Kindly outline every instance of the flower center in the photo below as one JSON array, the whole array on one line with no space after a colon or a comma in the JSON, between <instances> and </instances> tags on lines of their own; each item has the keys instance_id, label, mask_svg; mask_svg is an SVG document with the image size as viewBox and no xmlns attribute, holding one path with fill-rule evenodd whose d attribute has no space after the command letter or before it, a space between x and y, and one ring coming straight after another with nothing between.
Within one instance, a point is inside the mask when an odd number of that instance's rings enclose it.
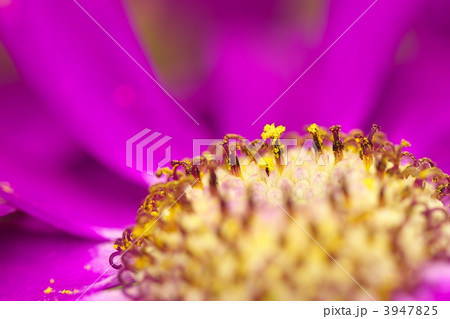
<instances>
[{"instance_id":1,"label":"flower center","mask_svg":"<svg viewBox=\"0 0 450 319\"><path fill-rule=\"evenodd\" d=\"M418 159L402 149L409 144L395 145L388 141L375 124L367 137L360 130L344 135L338 126L333 126L328 131L313 124L307 129L310 135L285 134L291 143L286 146L281 138L285 127L272 125L265 125L262 139L249 142L239 135L228 135L217 145L197 159L172 162L172 168L162 168L157 175L167 177L167 182L152 186L148 195L138 211L135 227L125 230L123 236L114 243L117 250L111 257L111 264L118 255L122 263L118 274L124 293L132 299L170 300L329 300L392 299L396 292L416 290L418 276L427 262L449 258L450 226L447 207L442 203L448 198L450 178L427 159ZM213 148L223 148L223 160L212 154Z\"/></svg>"}]
</instances>

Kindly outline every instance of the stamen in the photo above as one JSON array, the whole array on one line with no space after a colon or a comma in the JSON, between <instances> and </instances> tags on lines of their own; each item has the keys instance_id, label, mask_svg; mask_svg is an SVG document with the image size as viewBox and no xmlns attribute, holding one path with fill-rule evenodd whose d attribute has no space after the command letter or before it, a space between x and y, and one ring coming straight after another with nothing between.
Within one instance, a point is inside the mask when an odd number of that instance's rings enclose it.
<instances>
[{"instance_id":1,"label":"stamen","mask_svg":"<svg viewBox=\"0 0 450 319\"><path fill-rule=\"evenodd\" d=\"M406 152L402 152L401 155L402 159L404 157L410 158L413 162L413 164L412 165L416 167L420 164L419 163L415 156L412 153L408 152L404 151Z\"/></svg>"},{"instance_id":2,"label":"stamen","mask_svg":"<svg viewBox=\"0 0 450 319\"><path fill-rule=\"evenodd\" d=\"M322 153L323 142L319 128L317 124L313 123L307 129L309 133L313 136L314 143L319 153Z\"/></svg>"},{"instance_id":3,"label":"stamen","mask_svg":"<svg viewBox=\"0 0 450 319\"><path fill-rule=\"evenodd\" d=\"M365 137L364 136L361 140L361 153L360 153L363 163L364 167L368 172L373 163L373 150L371 142Z\"/></svg>"},{"instance_id":4,"label":"stamen","mask_svg":"<svg viewBox=\"0 0 450 319\"><path fill-rule=\"evenodd\" d=\"M340 125L336 125L329 128L333 135L333 150L335 158L335 164L336 164L342 160L343 158L344 145L341 140L339 134L341 127Z\"/></svg>"},{"instance_id":5,"label":"stamen","mask_svg":"<svg viewBox=\"0 0 450 319\"><path fill-rule=\"evenodd\" d=\"M228 169L233 176L239 177L243 178L241 173L239 160L237 154L237 150L236 143L229 145L228 140L223 139L225 140L222 144L222 145L225 151L226 157L227 155L226 162Z\"/></svg>"},{"instance_id":6,"label":"stamen","mask_svg":"<svg viewBox=\"0 0 450 319\"><path fill-rule=\"evenodd\" d=\"M271 139L271 143L274 157L275 157L275 161L280 173L283 171L283 167L281 164L281 159L284 154L284 147L279 141L281 134L285 132L285 127L281 125L275 127L274 122L270 125L265 125L264 130L261 135L264 140ZM272 171L270 163L266 167L266 172L268 176L271 170Z\"/></svg>"},{"instance_id":7,"label":"stamen","mask_svg":"<svg viewBox=\"0 0 450 319\"><path fill-rule=\"evenodd\" d=\"M419 160L419 165L426 164L427 164L431 167L435 167L436 165L431 159L424 157Z\"/></svg>"},{"instance_id":8,"label":"stamen","mask_svg":"<svg viewBox=\"0 0 450 319\"><path fill-rule=\"evenodd\" d=\"M382 128L379 125L375 124L373 124L371 130L368 135L367 138L370 144L372 145L373 136L374 136L376 132L377 132Z\"/></svg>"},{"instance_id":9,"label":"stamen","mask_svg":"<svg viewBox=\"0 0 450 319\"><path fill-rule=\"evenodd\" d=\"M441 184L443 185L439 185L436 190L436 198L440 200L442 200L446 195L450 194L450 184Z\"/></svg>"}]
</instances>

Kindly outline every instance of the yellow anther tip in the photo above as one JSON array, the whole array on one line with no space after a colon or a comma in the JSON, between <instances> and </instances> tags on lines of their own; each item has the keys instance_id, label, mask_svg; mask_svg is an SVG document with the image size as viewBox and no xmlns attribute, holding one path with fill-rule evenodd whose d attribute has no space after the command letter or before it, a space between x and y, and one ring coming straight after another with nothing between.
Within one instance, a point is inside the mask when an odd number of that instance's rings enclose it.
<instances>
[{"instance_id":1,"label":"yellow anther tip","mask_svg":"<svg viewBox=\"0 0 450 319\"><path fill-rule=\"evenodd\" d=\"M280 138L281 134L286 130L285 126L280 125L276 127L274 123L271 124L269 125L270 124L265 125L263 133L262 132L261 136L263 139L267 139L271 138L272 139L276 139Z\"/></svg>"},{"instance_id":2,"label":"yellow anther tip","mask_svg":"<svg viewBox=\"0 0 450 319\"><path fill-rule=\"evenodd\" d=\"M269 156L265 156L258 161L258 165L263 168L267 168L269 171L270 172L274 170L275 168L275 162L273 157Z\"/></svg>"},{"instance_id":3,"label":"yellow anther tip","mask_svg":"<svg viewBox=\"0 0 450 319\"><path fill-rule=\"evenodd\" d=\"M319 128L317 124L315 123L314 123L310 125L307 129L308 132L312 134L317 134L319 132Z\"/></svg>"},{"instance_id":4,"label":"yellow anther tip","mask_svg":"<svg viewBox=\"0 0 450 319\"><path fill-rule=\"evenodd\" d=\"M401 141L401 146L404 147L409 147L411 146L410 142L407 141L403 139Z\"/></svg>"}]
</instances>

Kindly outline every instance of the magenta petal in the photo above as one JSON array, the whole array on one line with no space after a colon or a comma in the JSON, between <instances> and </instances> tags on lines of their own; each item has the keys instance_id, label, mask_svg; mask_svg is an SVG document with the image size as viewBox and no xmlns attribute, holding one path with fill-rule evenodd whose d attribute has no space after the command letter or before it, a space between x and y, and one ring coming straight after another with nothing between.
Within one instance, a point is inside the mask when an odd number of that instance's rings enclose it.
<instances>
[{"instance_id":1,"label":"magenta petal","mask_svg":"<svg viewBox=\"0 0 450 319\"><path fill-rule=\"evenodd\" d=\"M83 296L80 300L85 301L128 301L131 299L124 295L121 289L120 289L114 288L116 289L99 290L91 294L87 294Z\"/></svg>"},{"instance_id":2,"label":"magenta petal","mask_svg":"<svg viewBox=\"0 0 450 319\"><path fill-rule=\"evenodd\" d=\"M384 79L393 65L397 44L403 36L407 27L419 11L421 1L410 1L402 0L394 3L380 1L371 8L293 87L252 127L251 125L327 48L334 41L371 5L373 1L354 2L350 1L331 2L326 27L321 41L314 47L301 47L302 40L297 33L283 39L281 30L269 30L250 26L246 28L241 25L234 27L224 26L217 41L221 54L217 67L205 89L210 95L203 98L204 102L214 106L219 105L219 109L230 116L225 116L218 121L222 134L228 130L244 133L249 130L256 136L264 124L273 122L286 124L288 128L297 129L308 123L317 122L325 125L342 124L347 130L364 123L368 113L372 109L384 83Z\"/></svg>"},{"instance_id":3,"label":"magenta petal","mask_svg":"<svg viewBox=\"0 0 450 319\"><path fill-rule=\"evenodd\" d=\"M2 103L0 110L0 148L2 152L0 156L0 197L12 205L57 227L73 234L98 238L114 238L126 226L133 223L137 207L146 193L146 189L123 179L113 172L106 169L83 151L67 133L66 129L57 122L46 110L35 96L27 90L27 87L20 83L4 87L0 92Z\"/></svg>"},{"instance_id":4,"label":"magenta petal","mask_svg":"<svg viewBox=\"0 0 450 319\"><path fill-rule=\"evenodd\" d=\"M394 295L394 299L398 301L408 301L412 300L429 301L450 301L450 263L447 261L433 261L424 266L421 273L417 279L417 286L412 291L404 292L401 291Z\"/></svg>"},{"instance_id":5,"label":"magenta petal","mask_svg":"<svg viewBox=\"0 0 450 319\"><path fill-rule=\"evenodd\" d=\"M435 15L429 17L430 11L425 11L426 15L418 22L405 38L398 50L398 62L392 73L379 105L374 114L372 120L380 124L394 142L399 142L403 138L412 143L412 150L418 157L429 157L448 173L450 169L450 151L447 145L450 134L449 123L450 111L449 107L450 101L450 59L450 29L435 29L435 24L448 23L447 17L450 13L450 5L442 3L441 7L435 8ZM438 16L442 16L441 21L438 20ZM447 11L447 15L442 14ZM433 21L429 20L433 17Z\"/></svg>"},{"instance_id":6,"label":"magenta petal","mask_svg":"<svg viewBox=\"0 0 450 319\"><path fill-rule=\"evenodd\" d=\"M422 287L420 288L422 297L426 300L450 301L450 263L442 261L443 262L439 262L431 263L424 271L422 278Z\"/></svg>"},{"instance_id":7,"label":"magenta petal","mask_svg":"<svg viewBox=\"0 0 450 319\"><path fill-rule=\"evenodd\" d=\"M111 243L103 243L83 240L55 230L51 233L38 231L36 229L40 227L48 230L49 226L42 226L38 220L30 220L26 222L35 224L35 230L22 230L21 222L30 217L20 216L18 221L0 219L0 240L3 244L1 261L2 269L0 273L0 300L69 300L78 298L82 292L98 278L108 267L108 256L113 251ZM110 269L103 278L107 278L116 271ZM74 294L61 294L62 290L71 290ZM49 286L53 289L53 293L43 293ZM49 282L53 279L54 283Z\"/></svg>"},{"instance_id":8,"label":"magenta petal","mask_svg":"<svg viewBox=\"0 0 450 319\"><path fill-rule=\"evenodd\" d=\"M0 217L12 213L16 211L16 208L9 204L4 201L4 200L0 198Z\"/></svg>"},{"instance_id":9,"label":"magenta petal","mask_svg":"<svg viewBox=\"0 0 450 319\"><path fill-rule=\"evenodd\" d=\"M89 152L116 171L141 180L141 174L125 166L125 141L145 128L173 137L173 156L192 155L192 136L204 131L174 103L130 57L130 55L147 70L153 73L128 22L120 1L78 1L127 51L129 56L112 40L102 30L74 1L31 1L17 0L7 7L0 9L0 35L4 40L5 46L21 73L35 90L41 94L64 126L86 147ZM199 116L195 110L188 110L194 116Z\"/></svg>"},{"instance_id":10,"label":"magenta petal","mask_svg":"<svg viewBox=\"0 0 450 319\"><path fill-rule=\"evenodd\" d=\"M403 1L387 2L380 1L373 5L347 32L280 101L273 112L278 120L296 112L303 123L318 122L328 126L338 123L348 130L354 127L361 127L371 110L374 106L387 74L393 65L397 44L403 36L406 29L420 9L420 1ZM349 1L332 2L329 14L329 22L320 53L324 52L325 48L339 38L343 33L374 1L357 2Z\"/></svg>"}]
</instances>

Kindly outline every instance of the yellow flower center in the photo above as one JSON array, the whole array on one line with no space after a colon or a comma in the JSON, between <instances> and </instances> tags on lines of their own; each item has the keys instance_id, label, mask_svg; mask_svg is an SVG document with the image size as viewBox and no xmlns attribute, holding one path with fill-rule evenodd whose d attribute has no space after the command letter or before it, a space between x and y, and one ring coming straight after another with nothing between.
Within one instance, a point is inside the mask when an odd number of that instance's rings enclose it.
<instances>
[{"instance_id":1,"label":"yellow flower center","mask_svg":"<svg viewBox=\"0 0 450 319\"><path fill-rule=\"evenodd\" d=\"M450 251L450 224L448 220L448 209L441 200L448 194L450 179L428 159L416 159L412 154L403 151L406 143L396 146L389 142L376 125L366 137L359 131L344 135L338 126L330 127L330 133L314 124L307 128L311 135L291 135L298 145L285 148L279 141L285 127L272 125L264 127L262 147L257 154L245 151L244 138L233 135L237 140L236 150L227 146L231 135L224 138L225 159L216 159L210 154L202 157L196 166L191 160L173 161L172 169L166 168L159 171L159 176L167 176L167 182L152 186L146 199L139 209L135 228L127 229L115 245L117 252L111 257L121 256L122 265L119 274L125 294L134 299L163 300L332 300L391 299L396 292L415 289L418 275L427 261L448 258Z\"/></svg>"}]
</instances>

